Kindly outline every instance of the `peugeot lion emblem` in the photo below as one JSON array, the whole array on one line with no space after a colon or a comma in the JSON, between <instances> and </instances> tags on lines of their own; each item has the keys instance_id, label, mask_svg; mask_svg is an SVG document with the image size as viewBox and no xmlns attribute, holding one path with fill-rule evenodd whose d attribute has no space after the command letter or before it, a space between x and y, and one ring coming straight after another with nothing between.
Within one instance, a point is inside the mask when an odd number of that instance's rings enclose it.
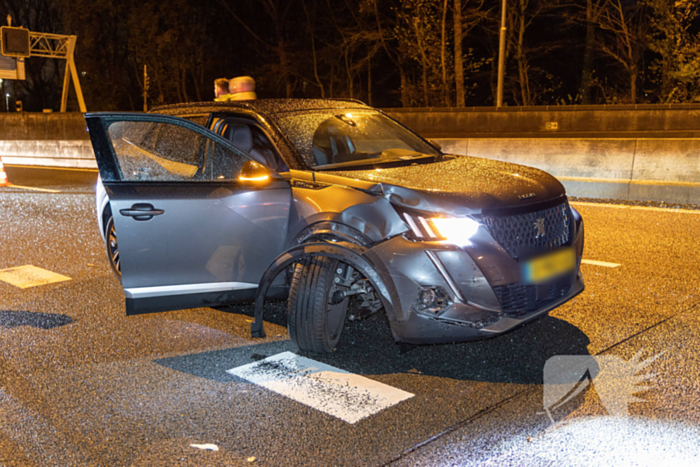
<instances>
[{"instance_id":1,"label":"peugeot lion emblem","mask_svg":"<svg viewBox=\"0 0 700 467\"><path fill-rule=\"evenodd\" d=\"M545 236L545 233L544 218L538 218L535 223L534 226L537 231L536 239Z\"/></svg>"}]
</instances>

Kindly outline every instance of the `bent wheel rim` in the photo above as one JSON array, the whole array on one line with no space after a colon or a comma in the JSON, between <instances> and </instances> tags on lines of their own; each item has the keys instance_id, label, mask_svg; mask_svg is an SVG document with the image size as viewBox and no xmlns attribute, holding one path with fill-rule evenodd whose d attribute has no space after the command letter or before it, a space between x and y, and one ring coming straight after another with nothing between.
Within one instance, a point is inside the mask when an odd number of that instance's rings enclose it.
<instances>
[{"instance_id":1,"label":"bent wheel rim","mask_svg":"<svg viewBox=\"0 0 700 467\"><path fill-rule=\"evenodd\" d=\"M118 275L121 275L119 250L117 238L115 229L113 221L111 222L108 233L107 238L107 245L109 256L111 263Z\"/></svg>"}]
</instances>

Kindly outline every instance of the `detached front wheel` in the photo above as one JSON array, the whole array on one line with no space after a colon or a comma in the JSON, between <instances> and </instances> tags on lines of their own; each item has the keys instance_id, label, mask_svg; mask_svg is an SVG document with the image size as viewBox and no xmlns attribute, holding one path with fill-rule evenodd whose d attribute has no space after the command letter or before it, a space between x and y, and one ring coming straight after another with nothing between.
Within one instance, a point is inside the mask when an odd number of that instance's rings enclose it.
<instances>
[{"instance_id":1,"label":"detached front wheel","mask_svg":"<svg viewBox=\"0 0 700 467\"><path fill-rule=\"evenodd\" d=\"M288 328L291 340L302 350L320 353L333 351L339 341L344 325L348 307L349 298L344 298L340 301L333 299L335 293L347 289L338 283L344 283L344 278L347 272L347 266L337 260L325 257L311 257L295 265L288 303Z\"/></svg>"}]
</instances>

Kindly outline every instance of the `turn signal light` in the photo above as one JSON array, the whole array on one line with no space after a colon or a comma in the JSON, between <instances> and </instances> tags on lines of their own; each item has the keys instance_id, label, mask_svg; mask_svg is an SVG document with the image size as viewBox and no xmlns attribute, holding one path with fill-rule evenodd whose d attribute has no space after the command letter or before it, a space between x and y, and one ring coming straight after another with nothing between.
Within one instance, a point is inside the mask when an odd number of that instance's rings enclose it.
<instances>
[{"instance_id":1,"label":"turn signal light","mask_svg":"<svg viewBox=\"0 0 700 467\"><path fill-rule=\"evenodd\" d=\"M271 178L271 173L269 169L261 164L251 160L249 160L244 163L239 176L239 181L252 182L259 183L267 181Z\"/></svg>"},{"instance_id":2,"label":"turn signal light","mask_svg":"<svg viewBox=\"0 0 700 467\"><path fill-rule=\"evenodd\" d=\"M241 175L240 177L239 175L239 180L244 181L254 181L259 182L269 180L269 175L263 175L255 177L248 177Z\"/></svg>"}]
</instances>

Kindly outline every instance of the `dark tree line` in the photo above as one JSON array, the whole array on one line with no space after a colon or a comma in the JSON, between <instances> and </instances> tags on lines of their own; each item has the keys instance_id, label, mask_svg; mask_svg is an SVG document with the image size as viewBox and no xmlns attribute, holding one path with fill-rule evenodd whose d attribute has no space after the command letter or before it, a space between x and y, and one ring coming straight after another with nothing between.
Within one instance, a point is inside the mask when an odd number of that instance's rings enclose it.
<instances>
[{"instance_id":1,"label":"dark tree line","mask_svg":"<svg viewBox=\"0 0 700 467\"><path fill-rule=\"evenodd\" d=\"M0 0L0 18L12 13L15 24L39 31L78 35L76 58L89 110L138 110L142 108L143 66L147 65L150 79L149 100L150 105L213 99L213 79L247 74L255 77L260 97L346 97L360 99L374 106L457 106L494 105L496 92L501 0L172 0L166 3L147 0ZM507 0L507 30L505 100L507 105L544 105L691 102L700 101L700 2L693 0ZM53 61L32 58L27 61L28 80L19 85L31 110L58 105L63 67Z\"/></svg>"}]
</instances>

